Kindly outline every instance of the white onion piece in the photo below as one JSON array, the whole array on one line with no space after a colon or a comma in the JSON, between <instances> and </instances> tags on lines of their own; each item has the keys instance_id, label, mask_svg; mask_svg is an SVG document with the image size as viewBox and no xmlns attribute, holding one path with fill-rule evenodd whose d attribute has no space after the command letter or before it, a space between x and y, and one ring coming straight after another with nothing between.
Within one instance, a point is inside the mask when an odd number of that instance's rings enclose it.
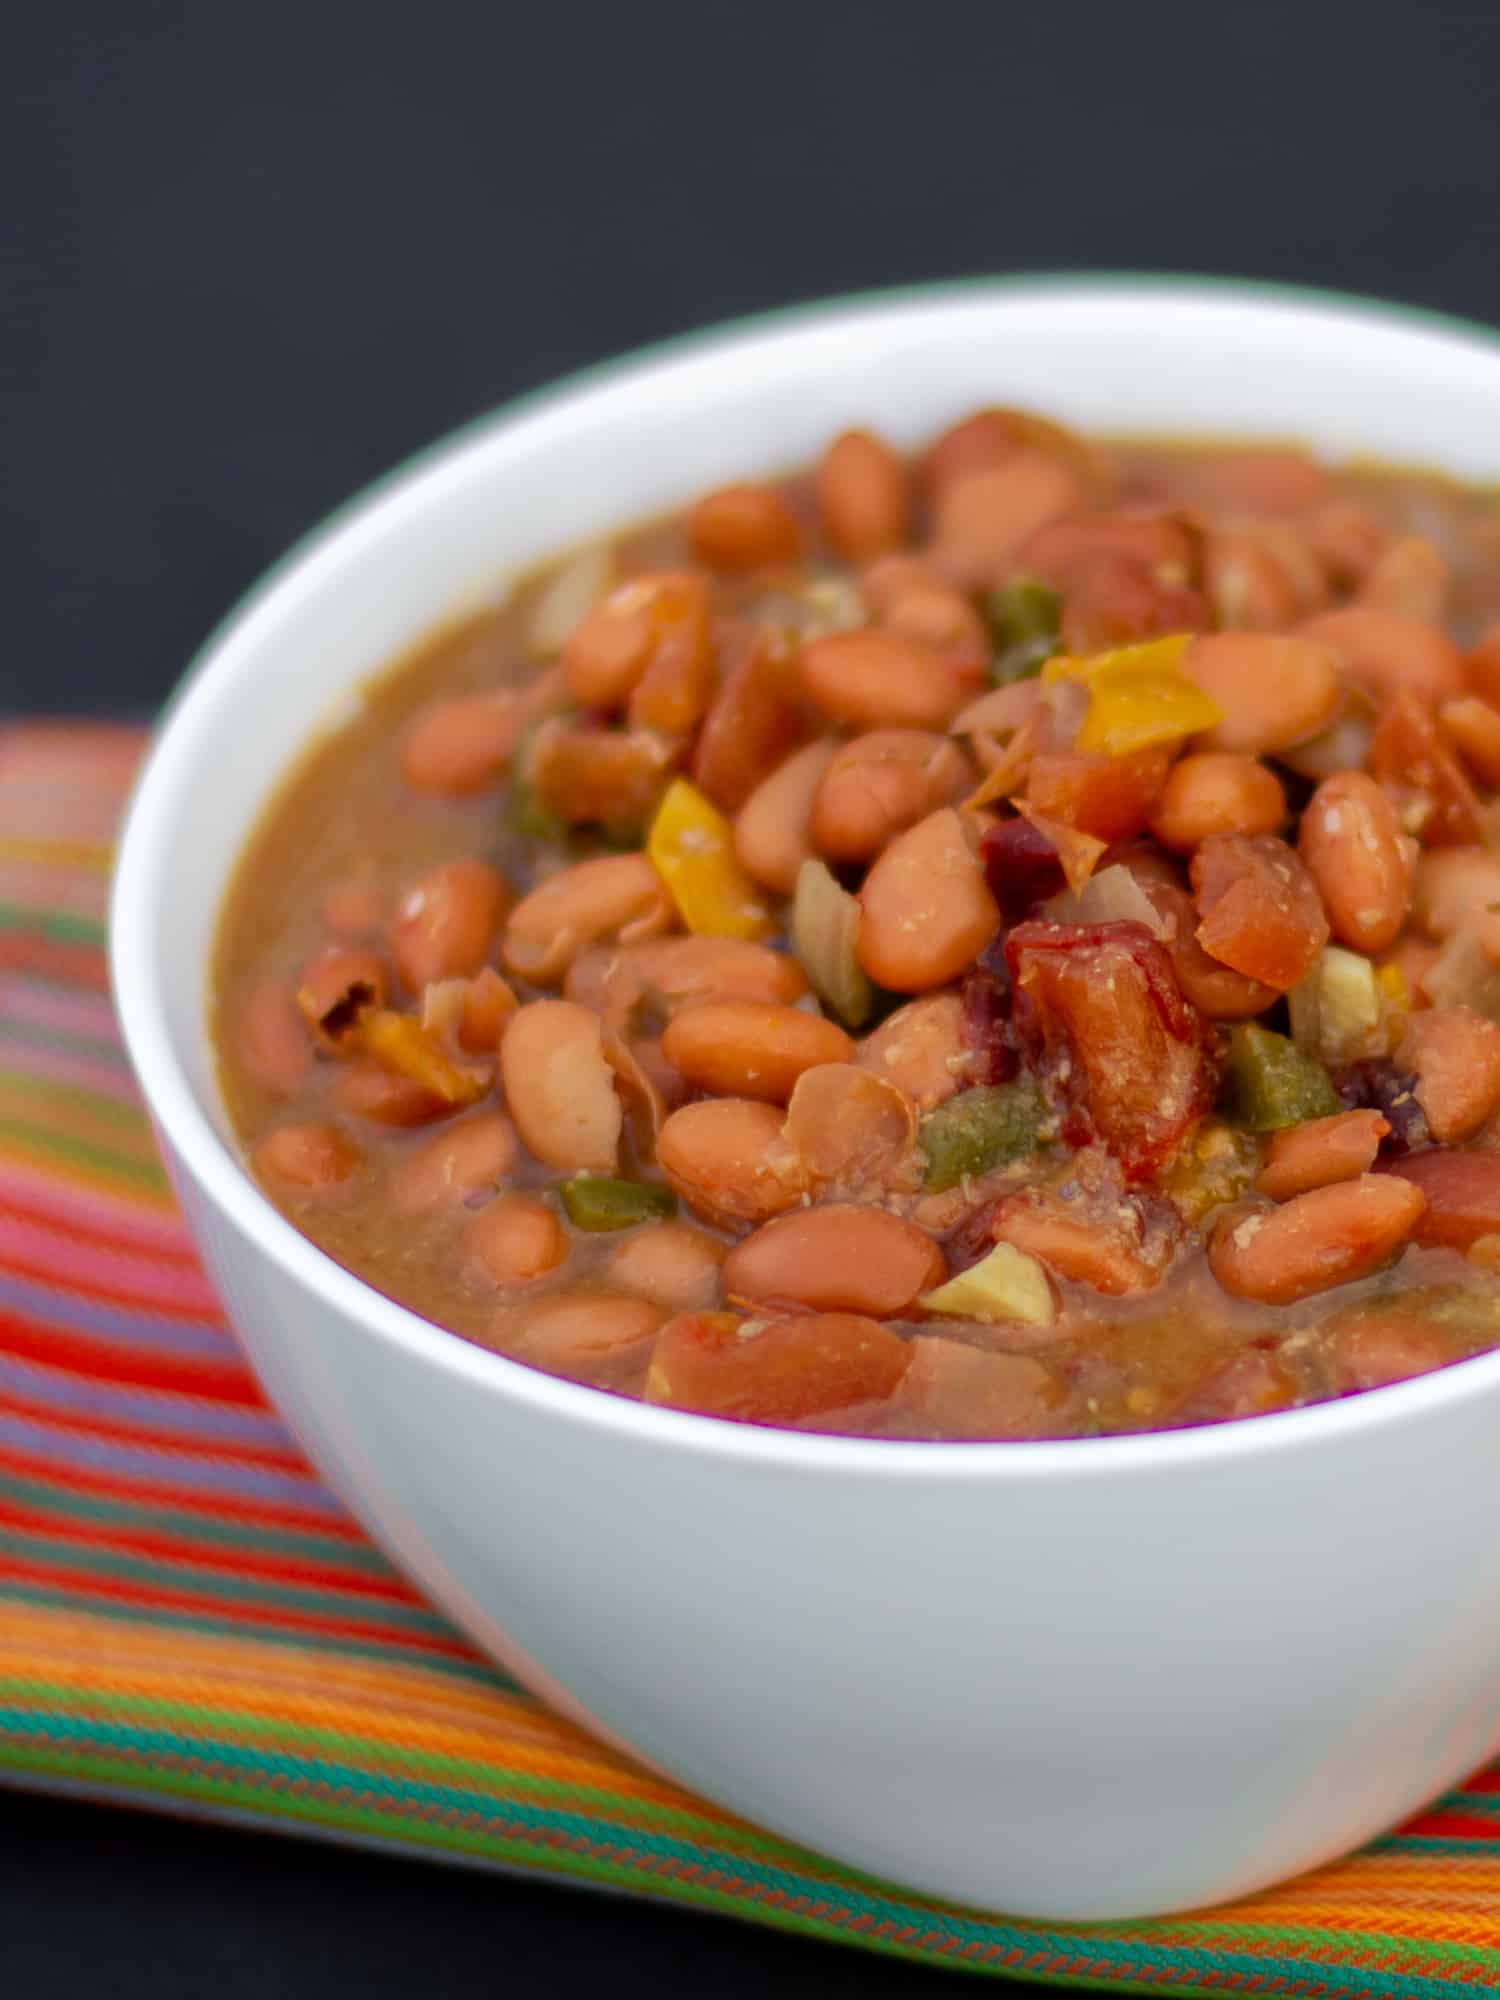
<instances>
[{"instance_id":1,"label":"white onion piece","mask_svg":"<svg viewBox=\"0 0 1500 2000\"><path fill-rule=\"evenodd\" d=\"M545 588L532 609L527 638L528 649L538 658L551 658L560 652L571 631L608 592L614 580L614 552L609 544L597 544L583 550L569 560Z\"/></svg>"},{"instance_id":2,"label":"white onion piece","mask_svg":"<svg viewBox=\"0 0 1500 2000\"><path fill-rule=\"evenodd\" d=\"M1090 924L1123 921L1142 923L1158 941L1169 937L1169 927L1129 867L1117 863L1092 876L1079 893L1067 889L1050 899L1042 908L1047 919L1054 922Z\"/></svg>"}]
</instances>

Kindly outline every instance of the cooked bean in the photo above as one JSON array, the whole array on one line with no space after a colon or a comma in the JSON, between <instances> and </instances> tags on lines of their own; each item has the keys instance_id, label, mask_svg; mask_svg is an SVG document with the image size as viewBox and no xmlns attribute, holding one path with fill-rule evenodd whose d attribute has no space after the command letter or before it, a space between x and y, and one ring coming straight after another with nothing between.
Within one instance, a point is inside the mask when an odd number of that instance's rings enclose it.
<instances>
[{"instance_id":1,"label":"cooked bean","mask_svg":"<svg viewBox=\"0 0 1500 2000\"><path fill-rule=\"evenodd\" d=\"M1485 840L1487 827L1478 797L1438 725L1431 704L1409 689L1399 689L1382 704L1370 749L1368 770L1387 789L1403 830L1430 848L1468 845Z\"/></svg>"},{"instance_id":2,"label":"cooked bean","mask_svg":"<svg viewBox=\"0 0 1500 2000\"><path fill-rule=\"evenodd\" d=\"M883 622L886 629L896 635L927 646L949 659L952 664L983 671L990 656L991 644L983 622L971 601L959 591L943 585L913 587L895 598Z\"/></svg>"},{"instance_id":3,"label":"cooked bean","mask_svg":"<svg viewBox=\"0 0 1500 2000\"><path fill-rule=\"evenodd\" d=\"M992 1352L944 1336L922 1335L910 1341L911 1360L899 1389L900 1418L892 1433L940 1438L1023 1439L1045 1436L1054 1431L1063 1394L1047 1367L1030 1356Z\"/></svg>"},{"instance_id":4,"label":"cooked bean","mask_svg":"<svg viewBox=\"0 0 1500 2000\"><path fill-rule=\"evenodd\" d=\"M948 737L916 729L871 731L842 746L828 759L812 800L808 825L813 847L833 861L863 861L877 855L896 834L913 825L940 806L954 802L972 787L975 773L962 749Z\"/></svg>"},{"instance_id":5,"label":"cooked bean","mask_svg":"<svg viewBox=\"0 0 1500 2000\"><path fill-rule=\"evenodd\" d=\"M794 1423L887 1398L896 1390L910 1360L909 1346L877 1321L845 1313L778 1318L757 1326L726 1313L676 1315L660 1330L647 1375L645 1401L706 1414L768 1424Z\"/></svg>"},{"instance_id":6,"label":"cooked bean","mask_svg":"<svg viewBox=\"0 0 1500 2000\"><path fill-rule=\"evenodd\" d=\"M1257 759L1228 752L1204 752L1182 758L1171 770L1151 812L1150 830L1163 845L1187 854L1212 835L1274 833L1286 819L1286 797L1277 776Z\"/></svg>"},{"instance_id":7,"label":"cooked bean","mask_svg":"<svg viewBox=\"0 0 1500 2000\"><path fill-rule=\"evenodd\" d=\"M742 866L758 882L784 896L793 894L800 866L814 854L809 825L815 795L837 747L831 740L821 739L795 752L760 783L741 808L734 829L734 850Z\"/></svg>"},{"instance_id":8,"label":"cooked bean","mask_svg":"<svg viewBox=\"0 0 1500 2000\"><path fill-rule=\"evenodd\" d=\"M1334 936L1347 946L1370 953L1383 951L1393 943L1406 922L1412 890L1412 872L1403 849L1400 828L1388 797L1376 781L1360 771L1345 771L1323 781L1304 810L1299 833L1298 850L1318 890Z\"/></svg>"},{"instance_id":9,"label":"cooked bean","mask_svg":"<svg viewBox=\"0 0 1500 2000\"><path fill-rule=\"evenodd\" d=\"M1287 636L1247 632L1228 632L1196 637L1183 660L1184 672L1223 710L1223 719L1200 740L1205 748L1257 756L1286 750L1313 737L1332 722L1342 700L1337 656L1329 646L1316 643L1311 636Z\"/></svg>"},{"instance_id":10,"label":"cooked bean","mask_svg":"<svg viewBox=\"0 0 1500 2000\"><path fill-rule=\"evenodd\" d=\"M916 1121L912 1102L887 1079L848 1062L818 1065L803 1072L792 1092L783 1129L784 1140L795 1150L820 1197L831 1192L869 1197L912 1189L919 1177L915 1153Z\"/></svg>"},{"instance_id":11,"label":"cooked bean","mask_svg":"<svg viewBox=\"0 0 1500 2000\"><path fill-rule=\"evenodd\" d=\"M1356 589L1376 565L1391 539L1389 532L1367 507L1353 501L1332 499L1315 509L1301 524L1303 534L1333 584L1341 590Z\"/></svg>"},{"instance_id":12,"label":"cooked bean","mask_svg":"<svg viewBox=\"0 0 1500 2000\"><path fill-rule=\"evenodd\" d=\"M516 1193L500 1195L479 1211L464 1233L465 1249L495 1284L503 1286L526 1285L554 1270L568 1258L568 1240L556 1213L543 1200Z\"/></svg>"},{"instance_id":13,"label":"cooked bean","mask_svg":"<svg viewBox=\"0 0 1500 2000\"><path fill-rule=\"evenodd\" d=\"M1434 626L1440 626L1446 615L1451 582L1450 565L1432 542L1420 536L1407 536L1392 543L1384 550L1365 578L1358 593L1360 605L1396 614Z\"/></svg>"},{"instance_id":14,"label":"cooked bean","mask_svg":"<svg viewBox=\"0 0 1500 2000\"><path fill-rule=\"evenodd\" d=\"M825 532L836 549L851 563L862 564L902 547L908 537L912 504L909 474L900 456L883 440L866 430L849 430L832 440L819 463L816 481L817 500Z\"/></svg>"},{"instance_id":15,"label":"cooked bean","mask_svg":"<svg viewBox=\"0 0 1500 2000\"><path fill-rule=\"evenodd\" d=\"M694 1087L716 1095L755 1098L785 1104L800 1074L816 1065L852 1061L855 1046L835 1023L795 1007L738 1001L694 1006L675 1015L662 1036L663 1056Z\"/></svg>"},{"instance_id":16,"label":"cooked bean","mask_svg":"<svg viewBox=\"0 0 1500 2000\"><path fill-rule=\"evenodd\" d=\"M657 1162L680 1198L704 1219L724 1227L760 1223L798 1204L807 1188L806 1167L783 1137L781 1110L754 1099L719 1099L690 1104L674 1112L663 1125L657 1141Z\"/></svg>"},{"instance_id":17,"label":"cooked bean","mask_svg":"<svg viewBox=\"0 0 1500 2000\"><path fill-rule=\"evenodd\" d=\"M1213 1424L1267 1413L1290 1407L1295 1401L1296 1384L1280 1355L1248 1346L1233 1354L1228 1360L1214 1365L1169 1412L1174 1425Z\"/></svg>"},{"instance_id":18,"label":"cooked bean","mask_svg":"<svg viewBox=\"0 0 1500 2000\"><path fill-rule=\"evenodd\" d=\"M673 911L665 886L646 854L628 853L579 862L544 881L511 910L502 941L502 957L509 972L538 986L556 984L582 950L613 938L628 946L651 938L672 927Z\"/></svg>"},{"instance_id":19,"label":"cooked bean","mask_svg":"<svg viewBox=\"0 0 1500 2000\"><path fill-rule=\"evenodd\" d=\"M1413 894L1413 918L1430 937L1442 941L1460 927L1472 913L1500 908L1500 852L1482 846L1457 846L1423 853L1418 861Z\"/></svg>"},{"instance_id":20,"label":"cooked bean","mask_svg":"<svg viewBox=\"0 0 1500 2000\"><path fill-rule=\"evenodd\" d=\"M567 977L566 997L600 1008L627 1009L645 995L674 1010L710 1002L747 1001L789 1005L808 993L808 981L799 963L789 955L753 941L705 936L666 937L635 946L598 950L576 960Z\"/></svg>"},{"instance_id":21,"label":"cooked bean","mask_svg":"<svg viewBox=\"0 0 1500 2000\"><path fill-rule=\"evenodd\" d=\"M1326 500L1332 492L1332 475L1304 450L1273 445L1199 456L1184 468L1185 481L1199 505L1254 515L1299 515Z\"/></svg>"},{"instance_id":22,"label":"cooked bean","mask_svg":"<svg viewBox=\"0 0 1500 2000\"><path fill-rule=\"evenodd\" d=\"M1477 777L1485 784L1492 787L1500 786L1500 710L1476 695L1442 703L1438 718L1442 727Z\"/></svg>"},{"instance_id":23,"label":"cooked bean","mask_svg":"<svg viewBox=\"0 0 1500 2000\"><path fill-rule=\"evenodd\" d=\"M461 859L439 864L401 900L391 931L390 948L398 973L409 990L418 994L430 982L477 974L487 960L500 923L511 900L510 888L499 871L475 859Z\"/></svg>"},{"instance_id":24,"label":"cooked bean","mask_svg":"<svg viewBox=\"0 0 1500 2000\"><path fill-rule=\"evenodd\" d=\"M971 472L996 466L1012 455L1026 441L1015 421L1015 413L1004 408L981 409L951 425L928 447L921 460L922 481L929 495L935 495L945 486Z\"/></svg>"},{"instance_id":25,"label":"cooked bean","mask_svg":"<svg viewBox=\"0 0 1500 2000\"><path fill-rule=\"evenodd\" d=\"M1457 647L1434 625L1398 612L1355 604L1321 614L1299 627L1300 638L1332 649L1348 676L1382 696L1403 687L1436 701L1457 696L1465 691L1464 661Z\"/></svg>"},{"instance_id":26,"label":"cooked bean","mask_svg":"<svg viewBox=\"0 0 1500 2000\"><path fill-rule=\"evenodd\" d=\"M739 659L730 664L699 729L691 773L698 787L722 810L733 814L807 733L796 658L779 636L757 627Z\"/></svg>"},{"instance_id":27,"label":"cooked bean","mask_svg":"<svg viewBox=\"0 0 1500 2000\"><path fill-rule=\"evenodd\" d=\"M726 1247L701 1230L681 1221L654 1224L631 1233L610 1255L604 1271L612 1285L674 1311L697 1311L710 1309L719 1298L719 1273Z\"/></svg>"},{"instance_id":28,"label":"cooked bean","mask_svg":"<svg viewBox=\"0 0 1500 2000\"><path fill-rule=\"evenodd\" d=\"M1279 1203L1317 1187L1354 1179L1373 1168L1382 1138L1391 1130L1386 1119L1376 1111L1356 1109L1301 1123L1270 1135L1265 1162L1254 1184L1259 1191Z\"/></svg>"},{"instance_id":29,"label":"cooked bean","mask_svg":"<svg viewBox=\"0 0 1500 2000\"><path fill-rule=\"evenodd\" d=\"M641 827L648 819L678 758L678 749L671 739L650 728L607 728L554 717L542 724L532 736L525 757L525 781L542 813L572 826L598 825L625 832Z\"/></svg>"},{"instance_id":30,"label":"cooked bean","mask_svg":"<svg viewBox=\"0 0 1500 2000\"><path fill-rule=\"evenodd\" d=\"M855 1060L899 1089L922 1113L936 1108L966 1083L976 1080L973 1053L966 1033L963 1003L957 993L927 995L894 1011L861 1042Z\"/></svg>"},{"instance_id":31,"label":"cooked bean","mask_svg":"<svg viewBox=\"0 0 1500 2000\"><path fill-rule=\"evenodd\" d=\"M503 689L446 699L420 716L402 745L401 770L405 783L415 791L456 799L476 794L497 781L508 768L527 722L526 701L518 689Z\"/></svg>"},{"instance_id":32,"label":"cooked bean","mask_svg":"<svg viewBox=\"0 0 1500 2000\"><path fill-rule=\"evenodd\" d=\"M943 1282L947 1271L941 1251L923 1230L884 1209L852 1205L831 1204L794 1211L768 1222L728 1252L721 1272L725 1296L735 1302L802 1306L813 1311L856 1312L875 1318L901 1317L926 1292Z\"/></svg>"},{"instance_id":33,"label":"cooked bean","mask_svg":"<svg viewBox=\"0 0 1500 2000\"><path fill-rule=\"evenodd\" d=\"M1303 978L1329 937L1329 926L1315 882L1295 852L1275 836L1214 835L1196 850L1190 868L1199 918L1196 939L1211 957L1252 979L1286 992Z\"/></svg>"},{"instance_id":34,"label":"cooked bean","mask_svg":"<svg viewBox=\"0 0 1500 2000\"><path fill-rule=\"evenodd\" d=\"M1274 540L1258 525L1210 530L1204 537L1203 569L1204 589L1222 629L1277 632L1316 609L1324 597L1321 570L1309 551L1306 559L1312 564L1312 589L1302 563L1289 558L1285 543Z\"/></svg>"},{"instance_id":35,"label":"cooked bean","mask_svg":"<svg viewBox=\"0 0 1500 2000\"><path fill-rule=\"evenodd\" d=\"M304 1083L312 1066L313 1055L290 981L269 977L258 981L241 996L232 1010L232 1042L235 1055L257 1087L273 1097L292 1097Z\"/></svg>"},{"instance_id":36,"label":"cooked bean","mask_svg":"<svg viewBox=\"0 0 1500 2000\"><path fill-rule=\"evenodd\" d=\"M913 553L901 553L880 557L862 570L859 579L860 596L873 618L883 621L895 606L910 592L951 591L952 586L930 559Z\"/></svg>"},{"instance_id":37,"label":"cooked bean","mask_svg":"<svg viewBox=\"0 0 1500 2000\"><path fill-rule=\"evenodd\" d=\"M297 1194L324 1194L350 1179L361 1163L361 1154L334 1125L318 1123L287 1124L271 1132L255 1149L251 1161L256 1172L261 1178Z\"/></svg>"},{"instance_id":38,"label":"cooked bean","mask_svg":"<svg viewBox=\"0 0 1500 2000\"><path fill-rule=\"evenodd\" d=\"M601 1022L590 1010L566 1000L537 1001L519 1010L500 1047L501 1073L507 1103L523 1141L534 1157L562 1171L612 1173L616 1167L624 1117L610 1065L603 1051Z\"/></svg>"},{"instance_id":39,"label":"cooked bean","mask_svg":"<svg viewBox=\"0 0 1500 2000\"><path fill-rule=\"evenodd\" d=\"M686 522L687 535L695 556L711 566L731 570L745 570L795 562L801 550L801 533L797 519L785 499L772 487L749 483L727 486L705 496L689 511Z\"/></svg>"},{"instance_id":40,"label":"cooked bean","mask_svg":"<svg viewBox=\"0 0 1500 2000\"><path fill-rule=\"evenodd\" d=\"M946 985L969 967L999 926L999 910L989 890L984 870L957 811L944 807L895 837L873 864L861 890L857 952L862 969L877 983L897 992L915 993Z\"/></svg>"},{"instance_id":41,"label":"cooked bean","mask_svg":"<svg viewBox=\"0 0 1500 2000\"><path fill-rule=\"evenodd\" d=\"M976 689L977 676L957 669L931 648L882 630L862 629L829 634L806 643L799 658L802 684L807 697L830 719L856 729L944 729Z\"/></svg>"},{"instance_id":42,"label":"cooked bean","mask_svg":"<svg viewBox=\"0 0 1500 2000\"><path fill-rule=\"evenodd\" d=\"M1133 508L1069 515L1043 526L1025 542L1017 560L1024 573L1043 578L1067 592L1085 572L1103 560L1118 559L1142 566L1160 582L1179 585L1191 582L1195 567L1195 535L1181 516L1156 508Z\"/></svg>"},{"instance_id":43,"label":"cooked bean","mask_svg":"<svg viewBox=\"0 0 1500 2000\"><path fill-rule=\"evenodd\" d=\"M1429 1008L1411 1016L1397 1060L1401 1068L1415 1075L1414 1094L1425 1115L1433 1138L1441 1144L1456 1143L1473 1135L1500 1106L1500 1028L1465 1005Z\"/></svg>"},{"instance_id":44,"label":"cooked bean","mask_svg":"<svg viewBox=\"0 0 1500 2000\"><path fill-rule=\"evenodd\" d=\"M438 1132L405 1158L391 1176L391 1190L398 1207L412 1211L464 1203L472 1197L495 1190L514 1167L517 1154L516 1132L502 1113L491 1111L472 1114Z\"/></svg>"},{"instance_id":45,"label":"cooked bean","mask_svg":"<svg viewBox=\"0 0 1500 2000\"><path fill-rule=\"evenodd\" d=\"M1465 658L1466 679L1471 690L1493 705L1500 706L1500 622L1487 627Z\"/></svg>"},{"instance_id":46,"label":"cooked bean","mask_svg":"<svg viewBox=\"0 0 1500 2000\"><path fill-rule=\"evenodd\" d=\"M1209 1263L1220 1285L1231 1294L1269 1305L1284 1305L1366 1275L1384 1263L1413 1236L1427 1203L1416 1185L1389 1175L1363 1174L1357 1178L1301 1193L1274 1210L1231 1210L1215 1225L1209 1248Z\"/></svg>"},{"instance_id":47,"label":"cooked bean","mask_svg":"<svg viewBox=\"0 0 1500 2000\"><path fill-rule=\"evenodd\" d=\"M304 964L297 979L296 1005L317 1046L331 1053L349 1050L359 1017L366 1009L383 1005L386 997L386 971L380 958L370 949L350 945L334 944L323 947Z\"/></svg>"},{"instance_id":48,"label":"cooked bean","mask_svg":"<svg viewBox=\"0 0 1500 2000\"><path fill-rule=\"evenodd\" d=\"M994 465L947 479L934 497L932 559L945 575L965 589L1000 583L1014 563L1018 551L1041 526L1086 504L1088 494L1085 482L1075 467L1047 452L1021 448Z\"/></svg>"},{"instance_id":49,"label":"cooked bean","mask_svg":"<svg viewBox=\"0 0 1500 2000\"><path fill-rule=\"evenodd\" d=\"M1406 1157L1392 1164L1388 1174L1417 1189L1426 1201L1416 1232L1418 1244L1467 1251L1482 1238L1500 1233L1500 1152L1431 1150Z\"/></svg>"},{"instance_id":50,"label":"cooked bean","mask_svg":"<svg viewBox=\"0 0 1500 2000\"><path fill-rule=\"evenodd\" d=\"M1213 621L1212 609L1200 592L1188 586L1163 582L1144 565L1121 557L1108 557L1087 568L1064 597L1060 626L1061 651L1078 655L1134 644L1156 636L1208 630Z\"/></svg>"},{"instance_id":51,"label":"cooked bean","mask_svg":"<svg viewBox=\"0 0 1500 2000\"><path fill-rule=\"evenodd\" d=\"M396 1128L413 1128L452 1114L458 1108L417 1080L396 1074L377 1062L357 1059L344 1066L335 1081L332 1095L338 1109L346 1114Z\"/></svg>"},{"instance_id":52,"label":"cooked bean","mask_svg":"<svg viewBox=\"0 0 1500 2000\"><path fill-rule=\"evenodd\" d=\"M577 1286L549 1292L537 1298L504 1307L491 1327L491 1338L502 1351L554 1374L585 1379L615 1378L646 1361L652 1341L666 1314L654 1303L598 1288Z\"/></svg>"},{"instance_id":53,"label":"cooked bean","mask_svg":"<svg viewBox=\"0 0 1500 2000\"><path fill-rule=\"evenodd\" d=\"M1143 1238L1136 1212L1123 1204L1111 1219L1113 1227L1099 1227L1095 1220L1072 1212L1057 1195L1040 1188L1004 1198L993 1211L989 1232L993 1242L1004 1242L1041 1262L1060 1277L1087 1284L1108 1296L1119 1296L1155 1286L1163 1275L1164 1261Z\"/></svg>"}]
</instances>

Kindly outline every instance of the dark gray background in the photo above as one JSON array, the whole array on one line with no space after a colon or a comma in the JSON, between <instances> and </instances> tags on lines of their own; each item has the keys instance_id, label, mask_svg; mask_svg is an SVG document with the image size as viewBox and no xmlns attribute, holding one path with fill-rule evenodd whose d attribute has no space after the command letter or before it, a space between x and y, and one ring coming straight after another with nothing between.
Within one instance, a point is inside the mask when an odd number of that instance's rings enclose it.
<instances>
[{"instance_id":1,"label":"dark gray background","mask_svg":"<svg viewBox=\"0 0 1500 2000\"><path fill-rule=\"evenodd\" d=\"M0 125L0 708L149 713L227 604L281 548L350 490L444 428L567 369L699 322L840 289L969 272L1094 266L1204 270L1324 282L1500 320L1500 17L1480 6L950 4L948 0L618 6L401 4L95 5L62 2L9 24ZM6 1989L39 2000L74 1994L279 2000L344 1993L474 1995L587 1979L609 1993L916 1992L944 1976L599 1898L0 1794L0 1936Z\"/></svg>"}]
</instances>

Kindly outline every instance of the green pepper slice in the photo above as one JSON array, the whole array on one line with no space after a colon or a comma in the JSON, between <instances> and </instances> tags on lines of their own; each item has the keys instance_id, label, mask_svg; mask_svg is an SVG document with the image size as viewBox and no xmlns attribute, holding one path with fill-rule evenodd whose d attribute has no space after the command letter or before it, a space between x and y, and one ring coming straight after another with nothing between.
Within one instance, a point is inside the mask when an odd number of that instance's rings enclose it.
<instances>
[{"instance_id":1,"label":"green pepper slice","mask_svg":"<svg viewBox=\"0 0 1500 2000\"><path fill-rule=\"evenodd\" d=\"M579 1175L561 1184L559 1191L568 1219L578 1228L593 1232L613 1231L672 1216L676 1211L676 1198L668 1187L606 1176Z\"/></svg>"},{"instance_id":2,"label":"green pepper slice","mask_svg":"<svg viewBox=\"0 0 1500 2000\"><path fill-rule=\"evenodd\" d=\"M1059 650L1060 594L1038 579L1024 575L1015 577L989 595L984 606L994 648L989 677L994 685L1004 685L1039 674L1044 663Z\"/></svg>"},{"instance_id":3,"label":"green pepper slice","mask_svg":"<svg viewBox=\"0 0 1500 2000\"><path fill-rule=\"evenodd\" d=\"M960 1093L923 1119L918 1141L927 1159L925 1188L938 1193L1036 1150L1041 1143L1047 1108L1039 1088L1023 1079L1009 1084L976 1086Z\"/></svg>"},{"instance_id":4,"label":"green pepper slice","mask_svg":"<svg viewBox=\"0 0 1500 2000\"><path fill-rule=\"evenodd\" d=\"M1235 1121L1254 1133L1272 1132L1339 1112L1343 1108L1324 1066L1286 1037L1252 1023L1237 1025L1230 1034L1228 1078L1229 1107Z\"/></svg>"}]
</instances>

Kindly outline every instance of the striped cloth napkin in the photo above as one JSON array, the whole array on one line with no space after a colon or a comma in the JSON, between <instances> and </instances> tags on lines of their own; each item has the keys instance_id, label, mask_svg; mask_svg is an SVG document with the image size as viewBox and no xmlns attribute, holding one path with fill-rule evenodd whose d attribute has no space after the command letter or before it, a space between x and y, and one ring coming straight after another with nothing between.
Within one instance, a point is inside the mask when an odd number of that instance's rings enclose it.
<instances>
[{"instance_id":1,"label":"striped cloth napkin","mask_svg":"<svg viewBox=\"0 0 1500 2000\"><path fill-rule=\"evenodd\" d=\"M1500 1987L1500 1766L1357 1857L1227 1909L1167 1921L1070 1927L991 1918L916 1899L842 1870L717 1811L601 1748L483 1661L395 1573L311 1471L263 1399L222 1320L173 1205L111 1017L102 937L113 829L142 744L138 733L106 726L0 727L0 1778L15 1784L349 1840L612 1888L919 1960L1059 1985L1136 1993L1379 1996L1400 2000Z\"/></svg>"}]
</instances>

